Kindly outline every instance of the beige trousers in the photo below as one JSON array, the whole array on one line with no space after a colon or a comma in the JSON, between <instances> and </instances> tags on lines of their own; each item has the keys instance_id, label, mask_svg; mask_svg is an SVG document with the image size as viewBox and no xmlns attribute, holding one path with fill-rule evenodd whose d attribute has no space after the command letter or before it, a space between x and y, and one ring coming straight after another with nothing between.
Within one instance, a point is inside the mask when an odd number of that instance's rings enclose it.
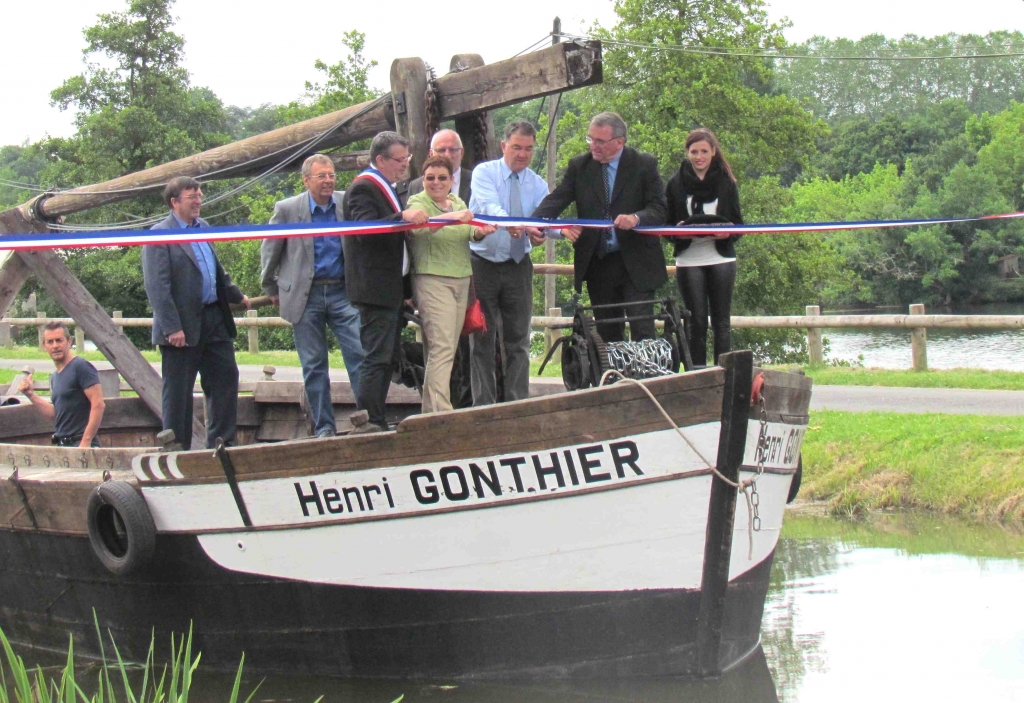
<instances>
[{"instance_id":1,"label":"beige trousers","mask_svg":"<svg viewBox=\"0 0 1024 703\"><path fill-rule=\"evenodd\" d=\"M450 383L452 368L469 298L470 277L460 278L423 274L414 274L412 280L414 297L423 325L426 366L423 393L422 412L427 413L451 410Z\"/></svg>"}]
</instances>

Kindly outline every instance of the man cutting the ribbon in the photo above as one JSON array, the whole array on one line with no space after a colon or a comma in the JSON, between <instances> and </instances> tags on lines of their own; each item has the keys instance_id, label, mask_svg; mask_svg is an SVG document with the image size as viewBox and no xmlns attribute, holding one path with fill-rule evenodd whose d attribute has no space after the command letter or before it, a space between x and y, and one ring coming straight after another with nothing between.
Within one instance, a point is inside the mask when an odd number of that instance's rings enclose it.
<instances>
[{"instance_id":1,"label":"man cutting the ribbon","mask_svg":"<svg viewBox=\"0 0 1024 703\"><path fill-rule=\"evenodd\" d=\"M352 430L358 432L387 430L385 407L391 376L391 367L402 303L405 298L403 276L409 271L404 232L358 235L343 237L344 265L349 299L360 312L360 339L364 354L359 386L356 392L357 407L367 410L370 422ZM388 221L422 225L428 221L427 213L416 209L403 211L393 184L404 179L411 159L408 140L394 132L386 131L375 135L370 148L370 167L357 176L344 197L343 208L345 221Z\"/></svg>"},{"instance_id":2,"label":"man cutting the ribbon","mask_svg":"<svg viewBox=\"0 0 1024 703\"><path fill-rule=\"evenodd\" d=\"M633 231L638 226L664 225L666 214L666 200L656 158L626 146L627 128L621 117L614 112L603 112L592 118L588 130L589 153L572 158L560 184L540 204L532 215L542 218L557 218L570 204L575 203L579 218L614 221L614 228L602 229L576 227L564 232L567 238L578 236L574 244L575 289L580 293L585 280L593 305L627 303L621 308L596 309L594 313L599 332L605 341L624 341L623 322L600 324L605 319L628 317L652 315L653 305L628 305L632 302L650 299L656 289L667 281L666 263L660 239ZM630 319L631 339L635 341L655 337L654 319L634 320Z\"/></svg>"}]
</instances>

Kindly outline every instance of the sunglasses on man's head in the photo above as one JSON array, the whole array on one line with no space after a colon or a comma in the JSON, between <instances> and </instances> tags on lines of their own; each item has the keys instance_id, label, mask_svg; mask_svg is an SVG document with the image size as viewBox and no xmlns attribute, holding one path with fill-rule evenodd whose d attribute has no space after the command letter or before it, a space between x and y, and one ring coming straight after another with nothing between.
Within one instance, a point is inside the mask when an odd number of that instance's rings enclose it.
<instances>
[{"instance_id":1,"label":"sunglasses on man's head","mask_svg":"<svg viewBox=\"0 0 1024 703\"><path fill-rule=\"evenodd\" d=\"M432 175L424 176L424 180L428 182L432 182L436 181L441 182L448 182L450 179L450 177L446 175L442 175L436 176Z\"/></svg>"}]
</instances>

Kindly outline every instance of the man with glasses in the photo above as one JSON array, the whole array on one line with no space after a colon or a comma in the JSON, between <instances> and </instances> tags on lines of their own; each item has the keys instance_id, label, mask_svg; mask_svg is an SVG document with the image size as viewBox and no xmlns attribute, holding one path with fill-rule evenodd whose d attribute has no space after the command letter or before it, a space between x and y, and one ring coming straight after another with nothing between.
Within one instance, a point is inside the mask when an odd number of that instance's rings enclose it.
<instances>
[{"instance_id":1,"label":"man with glasses","mask_svg":"<svg viewBox=\"0 0 1024 703\"><path fill-rule=\"evenodd\" d=\"M243 303L248 308L249 302L223 269L210 242L147 244L142 251L144 285L153 314L152 343L160 347L162 362L162 401L163 429L172 429L178 442L188 451L192 445L193 389L197 373L206 399L207 447L212 447L218 437L230 444L235 441L239 376L234 351L235 324L229 303ZM207 221L199 217L202 202L200 182L188 177L176 177L167 184L162 196L172 212L152 229L179 229L209 227Z\"/></svg>"},{"instance_id":2,"label":"man with glasses","mask_svg":"<svg viewBox=\"0 0 1024 703\"><path fill-rule=\"evenodd\" d=\"M281 310L281 316L292 324L294 344L299 356L315 437L333 437L337 431L331 398L327 329L332 330L340 348L353 393L358 394L359 373L363 358L359 329L359 314L346 295L344 263L341 236L334 235L293 238L270 238L263 241L261 249L262 289ZM337 222L344 191L335 191L336 175L334 165L330 158L322 154L313 154L305 160L301 169L304 191L299 195L277 202L269 224Z\"/></svg>"},{"instance_id":3,"label":"man with glasses","mask_svg":"<svg viewBox=\"0 0 1024 703\"><path fill-rule=\"evenodd\" d=\"M665 196L655 157L627 147L627 128L621 117L612 111L595 115L589 124L587 140L589 153L571 159L561 182L533 213L535 217L556 218L573 202L579 218L609 221L615 225L606 229L576 227L562 232L574 243L575 290L580 293L585 280L592 304L597 305L627 303L620 307L594 310L599 333L605 341L623 341L625 329L623 322L600 322L604 319L652 315L653 305L632 305L628 303L650 299L656 289L667 281L666 265L660 238L632 231L638 226L664 225L667 209ZM633 341L655 337L654 319L631 321L630 336Z\"/></svg>"},{"instance_id":4,"label":"man with glasses","mask_svg":"<svg viewBox=\"0 0 1024 703\"><path fill-rule=\"evenodd\" d=\"M505 401L529 398L529 360L531 321L533 309L533 267L530 256L531 244L543 242L544 234L538 228L500 228L481 242L470 242L475 291L487 319L487 331L472 337L471 380L474 406L494 404L497 394L495 356L496 332L501 327L504 357ZM501 146L503 158L478 164L473 173L473 190L469 208L475 213L496 216L530 217L547 194L547 183L530 168L536 144L536 130L529 122L514 122L506 128Z\"/></svg>"},{"instance_id":5,"label":"man with glasses","mask_svg":"<svg viewBox=\"0 0 1024 703\"><path fill-rule=\"evenodd\" d=\"M353 433L387 430L385 411L401 307L407 297L403 278L408 271L408 256L403 232L396 233L347 236L343 238L345 277L348 297L360 312L360 338L364 354L356 396L358 408L368 411L369 423L353 429ZM408 139L388 130L375 136L370 147L370 167L357 176L345 195L343 204L344 220L405 222L421 226L429 219L425 211L416 209L403 211L393 184L404 179L411 159Z\"/></svg>"},{"instance_id":6,"label":"man with glasses","mask_svg":"<svg viewBox=\"0 0 1024 703\"><path fill-rule=\"evenodd\" d=\"M453 172L451 192L459 196L464 202L469 203L471 195L472 172L461 168L464 150L461 138L456 131L449 129L443 129L435 133L431 140L429 156L439 156L447 158L452 164ZM407 195L411 196L423 191L422 177L419 177L410 182Z\"/></svg>"}]
</instances>

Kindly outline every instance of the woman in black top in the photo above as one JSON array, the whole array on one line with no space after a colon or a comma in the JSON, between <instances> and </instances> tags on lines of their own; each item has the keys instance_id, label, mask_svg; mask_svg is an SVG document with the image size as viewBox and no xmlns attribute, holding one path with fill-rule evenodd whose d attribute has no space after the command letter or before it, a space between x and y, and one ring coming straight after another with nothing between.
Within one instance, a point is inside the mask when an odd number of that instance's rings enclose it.
<instances>
[{"instance_id":1,"label":"woman in black top","mask_svg":"<svg viewBox=\"0 0 1024 703\"><path fill-rule=\"evenodd\" d=\"M717 235L696 237L678 237L675 242L676 278L685 306L691 313L689 341L693 365L702 366L707 364L706 350L709 312L714 335L714 360L731 349L730 334L731 300L736 274L735 242L739 235ZM713 132L703 127L689 133L686 143L687 158L667 184L668 221L682 225L743 224L735 178Z\"/></svg>"}]
</instances>

